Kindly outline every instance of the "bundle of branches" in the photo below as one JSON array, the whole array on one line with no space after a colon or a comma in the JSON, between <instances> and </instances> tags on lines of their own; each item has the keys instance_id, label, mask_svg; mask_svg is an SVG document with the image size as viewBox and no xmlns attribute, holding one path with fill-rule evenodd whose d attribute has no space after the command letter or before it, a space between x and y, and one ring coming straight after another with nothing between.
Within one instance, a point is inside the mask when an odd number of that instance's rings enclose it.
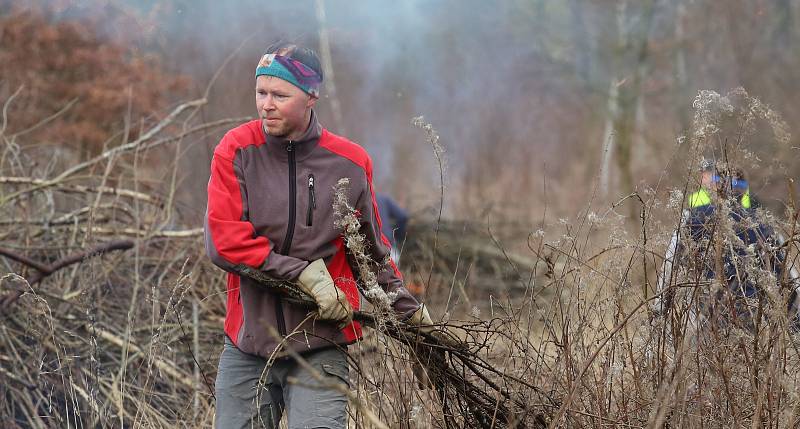
<instances>
[{"instance_id":1,"label":"bundle of branches","mask_svg":"<svg viewBox=\"0 0 800 429\"><path fill-rule=\"evenodd\" d=\"M547 427L545 415L534 412L531 406L513 393L530 388L546 399L547 394L525 380L506 373L480 356L479 351L488 347L486 343L459 339L448 332L457 330L471 338L486 333L492 328L483 323L451 325L441 323L436 325L437 330L431 333L393 317L391 313L380 311L372 312L354 311L353 319L379 331L406 347L409 353L416 356L417 363L422 365L429 380L421 380L420 384L429 383L435 390L441 404L446 427L512 428L517 427ZM260 271L240 264L237 269L240 274L252 278L264 286L288 297L287 302L314 311L317 307L314 300L292 284L271 278Z\"/></svg>"},{"instance_id":2,"label":"bundle of branches","mask_svg":"<svg viewBox=\"0 0 800 429\"><path fill-rule=\"evenodd\" d=\"M369 245L362 233L358 214L347 200L349 180L345 178L340 180L334 188L335 196L333 207L336 219L334 225L342 231L346 247L354 262L361 292L374 306L374 312L356 312L353 318L406 346L407 350L424 369L428 379L434 387L443 410L443 419L446 427L516 427L524 424L531 415L534 426L545 425L544 416L534 414L529 406L512 392L531 389L540 393L537 388L521 379L505 373L482 358L478 352L488 347L486 343L471 342L460 337L474 337L489 327L480 322L472 325L461 324L449 327L442 323L432 331L397 320L391 308L392 298L377 284L377 273L386 268L387 261L374 261ZM269 288L285 294L297 304L312 310L316 307L314 301L290 284L271 279L260 271L244 266L238 266L239 273L252 278ZM461 335L452 333L452 328L457 328Z\"/></svg>"}]
</instances>

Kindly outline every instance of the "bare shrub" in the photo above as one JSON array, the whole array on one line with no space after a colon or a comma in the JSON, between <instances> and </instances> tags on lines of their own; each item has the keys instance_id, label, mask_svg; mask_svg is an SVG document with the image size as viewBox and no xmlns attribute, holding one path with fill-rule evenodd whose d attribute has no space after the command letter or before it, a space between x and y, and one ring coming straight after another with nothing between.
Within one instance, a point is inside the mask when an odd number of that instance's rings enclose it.
<instances>
[{"instance_id":1,"label":"bare shrub","mask_svg":"<svg viewBox=\"0 0 800 429\"><path fill-rule=\"evenodd\" d=\"M768 224L784 237L763 250L783 253L780 276L755 257L765 255L743 244L738 234L750 224L731 219L739 201L717 198L713 233L692 242L686 234L685 200L694 187L696 170L689 167L682 184L664 180L651 189L643 188L607 208L590 202L569 219L546 220L534 231L489 214L485 220L455 223L433 216L416 222L403 257L407 277L427 284L427 298L439 330L459 340L449 344L372 310L356 316L370 325L365 339L348 349L355 380L348 393L353 427L661 427L796 426L799 419L797 367L800 360L789 306L795 285L790 273L797 250L796 209L790 194L788 217L759 210L746 221ZM0 233L2 317L0 332L0 413L3 426L208 427L213 417L213 381L221 340L225 298L221 274L205 259L198 228L190 228L170 213L170 194L141 193L134 179L112 183L121 165L134 169L142 151L236 121L169 127L169 123L188 119L203 99L180 105L128 145L114 147L89 160L33 178L25 175L31 161L25 149L4 137L0 154L0 210L5 228ZM760 133L757 123L768 121L775 144L784 144L788 131L776 114L739 89L725 96L702 91L690 146L692 159L718 155L720 174L747 167L749 142ZM731 293L725 277L706 274L718 270L730 248L743 250L745 258L733 260L760 292L745 298ZM434 388L420 389L412 368L416 363L427 367ZM745 319L708 311L714 305L719 309L744 309ZM338 227L358 230L344 205ZM664 255L676 236L684 243L680 252ZM631 223L626 205L632 205L639 218ZM365 270L377 269L382 261L368 261ZM421 123L430 138L436 131Z\"/></svg>"}]
</instances>

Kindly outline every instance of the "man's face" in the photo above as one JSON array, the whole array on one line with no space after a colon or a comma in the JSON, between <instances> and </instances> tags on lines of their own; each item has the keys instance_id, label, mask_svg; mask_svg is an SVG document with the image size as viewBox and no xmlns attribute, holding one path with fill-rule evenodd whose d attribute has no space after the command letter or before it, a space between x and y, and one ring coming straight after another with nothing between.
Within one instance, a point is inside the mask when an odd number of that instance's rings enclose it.
<instances>
[{"instance_id":1,"label":"man's face","mask_svg":"<svg viewBox=\"0 0 800 429\"><path fill-rule=\"evenodd\" d=\"M703 171L701 175L701 186L706 189L713 189L714 185L713 180L713 171Z\"/></svg>"},{"instance_id":2,"label":"man's face","mask_svg":"<svg viewBox=\"0 0 800 429\"><path fill-rule=\"evenodd\" d=\"M310 108L315 104L316 100L292 84L282 79L272 76L263 76L256 77L256 104L259 116L261 118L263 127L269 135L293 140L302 136L307 129L310 112Z\"/></svg>"}]
</instances>

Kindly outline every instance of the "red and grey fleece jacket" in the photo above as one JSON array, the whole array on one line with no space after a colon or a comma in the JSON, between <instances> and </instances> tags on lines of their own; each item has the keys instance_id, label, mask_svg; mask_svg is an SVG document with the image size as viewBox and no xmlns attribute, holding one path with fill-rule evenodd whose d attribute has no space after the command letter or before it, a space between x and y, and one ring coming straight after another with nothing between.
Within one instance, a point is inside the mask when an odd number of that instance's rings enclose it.
<instances>
[{"instance_id":1,"label":"red and grey fleece jacket","mask_svg":"<svg viewBox=\"0 0 800 429\"><path fill-rule=\"evenodd\" d=\"M384 261L390 250L389 240L383 236L372 183L372 161L362 147L321 127L312 112L311 124L302 139L290 141L266 135L259 120L248 122L228 131L215 149L211 165L205 226L206 251L216 265L227 271L227 308L225 332L239 349L246 353L269 357L279 342L266 326L272 326L286 338L285 345L299 352L339 344L350 344L361 337L361 328L356 321L341 330L331 323L307 319L308 312L283 300L281 295L237 274L237 266L245 265L262 271L273 278L294 281L310 261L323 258L337 286L344 291L354 309L360 309L360 297L348 252L341 231L334 227L333 187L342 178L350 178L348 201L360 214L361 232L366 238L373 261ZM411 316L420 305L404 287L400 273L393 263L378 274L378 283L388 292L398 292L393 305L400 318Z\"/></svg>"}]
</instances>

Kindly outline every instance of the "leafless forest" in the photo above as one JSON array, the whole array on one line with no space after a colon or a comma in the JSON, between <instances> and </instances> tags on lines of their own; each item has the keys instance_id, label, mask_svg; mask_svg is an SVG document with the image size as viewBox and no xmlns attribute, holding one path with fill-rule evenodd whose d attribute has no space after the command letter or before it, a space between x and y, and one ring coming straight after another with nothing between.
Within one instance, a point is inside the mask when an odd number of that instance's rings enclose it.
<instances>
[{"instance_id":1,"label":"leafless forest","mask_svg":"<svg viewBox=\"0 0 800 429\"><path fill-rule=\"evenodd\" d=\"M206 258L202 229L211 154L225 131L255 117L253 70L267 44L283 37L319 51L327 77L316 110L322 125L363 145L374 159L376 185L410 211L411 222L400 265L407 283L421 286L435 320L458 335L456 344L425 338L375 305L359 315L367 326L365 339L350 348L349 427L429 428L600 427L800 427L800 335L786 311L794 280L748 264L745 269L764 292L746 300L749 323L697 324L693 317L720 281L701 277L692 263L666 271L665 257L691 193L699 189L701 160L713 159L727 171L742 170L761 206L754 213L781 236L782 274L791 271L798 253L798 125L800 118L800 1L796 0L441 0L396 2L363 0L233 1L142 0L0 1L0 428L211 427L214 414L214 378L222 345L226 298L224 274ZM737 245L737 226L722 221L707 244L718 253L687 249L721 268L724 247ZM426 364L433 388L419 390L411 363ZM677 303L668 312L657 306L668 294Z\"/></svg>"}]
</instances>

